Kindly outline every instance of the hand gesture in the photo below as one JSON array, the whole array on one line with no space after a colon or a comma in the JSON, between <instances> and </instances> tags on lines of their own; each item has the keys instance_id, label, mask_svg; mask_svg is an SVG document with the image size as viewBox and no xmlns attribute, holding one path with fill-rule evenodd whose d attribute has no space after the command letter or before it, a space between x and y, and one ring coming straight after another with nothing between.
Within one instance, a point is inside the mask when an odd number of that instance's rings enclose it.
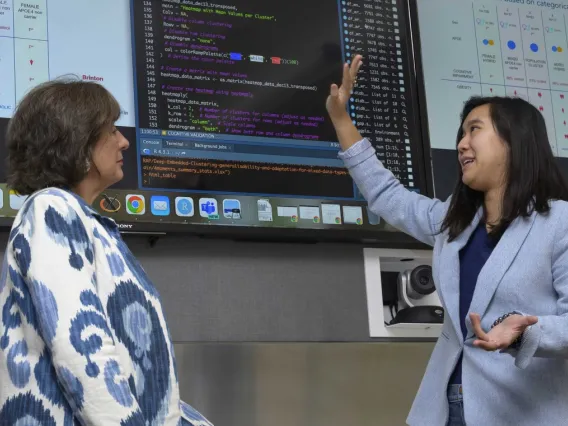
<instances>
[{"instance_id":1,"label":"hand gesture","mask_svg":"<svg viewBox=\"0 0 568 426\"><path fill-rule=\"evenodd\" d=\"M356 55L353 59L350 67L346 62L343 67L343 74L342 83L340 87L335 84L331 84L330 93L326 102L326 108L332 120L336 120L344 117L347 113L346 106L357 80L357 74L362 64L362 55Z\"/></svg>"},{"instance_id":2,"label":"hand gesture","mask_svg":"<svg viewBox=\"0 0 568 426\"><path fill-rule=\"evenodd\" d=\"M512 315L507 317L499 324L495 326L488 332L484 332L481 326L481 317L477 314L471 312L470 317L473 328L477 338L473 343L474 346L489 351L499 350L508 348L525 330L528 327L537 323L539 319L535 316Z\"/></svg>"}]
</instances>

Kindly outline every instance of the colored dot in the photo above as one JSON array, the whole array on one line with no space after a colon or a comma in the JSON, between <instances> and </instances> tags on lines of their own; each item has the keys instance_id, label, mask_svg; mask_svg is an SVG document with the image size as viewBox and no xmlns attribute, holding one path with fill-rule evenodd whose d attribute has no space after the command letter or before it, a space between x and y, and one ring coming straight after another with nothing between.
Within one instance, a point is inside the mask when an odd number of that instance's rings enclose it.
<instances>
[{"instance_id":1,"label":"colored dot","mask_svg":"<svg viewBox=\"0 0 568 426\"><path fill-rule=\"evenodd\" d=\"M553 52L557 52L557 47L556 46L552 46L552 50Z\"/></svg>"},{"instance_id":2,"label":"colored dot","mask_svg":"<svg viewBox=\"0 0 568 426\"><path fill-rule=\"evenodd\" d=\"M346 49L349 50L350 49L349 45L346 45Z\"/></svg>"},{"instance_id":3,"label":"colored dot","mask_svg":"<svg viewBox=\"0 0 568 426\"><path fill-rule=\"evenodd\" d=\"M511 40L507 42L507 45L510 50L514 50L516 47L516 45L514 41Z\"/></svg>"},{"instance_id":4,"label":"colored dot","mask_svg":"<svg viewBox=\"0 0 568 426\"><path fill-rule=\"evenodd\" d=\"M536 52L538 52L538 48L539 49L537 44L535 43L531 43L530 47L531 51Z\"/></svg>"},{"instance_id":5,"label":"colored dot","mask_svg":"<svg viewBox=\"0 0 568 426\"><path fill-rule=\"evenodd\" d=\"M348 31L346 30L343 32L346 34L348 34Z\"/></svg>"},{"instance_id":6,"label":"colored dot","mask_svg":"<svg viewBox=\"0 0 568 426\"><path fill-rule=\"evenodd\" d=\"M344 7L342 11L345 13L347 11Z\"/></svg>"},{"instance_id":7,"label":"colored dot","mask_svg":"<svg viewBox=\"0 0 568 426\"><path fill-rule=\"evenodd\" d=\"M489 41L486 39L484 39L483 42L484 45L488 45Z\"/></svg>"},{"instance_id":8,"label":"colored dot","mask_svg":"<svg viewBox=\"0 0 568 426\"><path fill-rule=\"evenodd\" d=\"M494 44L494 40L490 39L492 40L489 40L489 45L493 46Z\"/></svg>"},{"instance_id":9,"label":"colored dot","mask_svg":"<svg viewBox=\"0 0 568 426\"><path fill-rule=\"evenodd\" d=\"M563 50L561 47L557 47L557 51L560 52L564 51Z\"/></svg>"}]
</instances>

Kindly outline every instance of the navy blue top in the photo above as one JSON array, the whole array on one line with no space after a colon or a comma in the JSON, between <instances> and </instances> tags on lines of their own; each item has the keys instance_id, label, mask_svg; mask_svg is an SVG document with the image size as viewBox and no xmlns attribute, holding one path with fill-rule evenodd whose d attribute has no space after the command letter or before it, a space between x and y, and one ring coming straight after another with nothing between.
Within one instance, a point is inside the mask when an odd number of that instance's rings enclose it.
<instances>
[{"instance_id":1,"label":"navy blue top","mask_svg":"<svg viewBox=\"0 0 568 426\"><path fill-rule=\"evenodd\" d=\"M477 228L472 234L468 242L460 251L460 272L459 295L459 313L461 330L465 341L467 333L465 321L467 316L475 289L478 276L481 270L495 247L495 241L488 236L485 223L481 221ZM450 379L450 384L462 384L462 355L460 355L457 365Z\"/></svg>"}]
</instances>

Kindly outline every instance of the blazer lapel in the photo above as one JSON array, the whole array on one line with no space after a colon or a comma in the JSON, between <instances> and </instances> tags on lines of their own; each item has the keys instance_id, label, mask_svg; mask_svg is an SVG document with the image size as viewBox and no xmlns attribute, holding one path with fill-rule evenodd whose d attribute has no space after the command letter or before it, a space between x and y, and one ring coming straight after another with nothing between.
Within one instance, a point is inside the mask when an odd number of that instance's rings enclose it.
<instances>
[{"instance_id":1,"label":"blazer lapel","mask_svg":"<svg viewBox=\"0 0 568 426\"><path fill-rule=\"evenodd\" d=\"M480 272L474 293L469 312L478 314L483 317L492 299L497 288L527 237L534 223L537 213L533 212L531 216L526 218L520 217L514 220L503 235ZM468 314L466 321L469 330L471 330L471 322Z\"/></svg>"},{"instance_id":2,"label":"blazer lapel","mask_svg":"<svg viewBox=\"0 0 568 426\"><path fill-rule=\"evenodd\" d=\"M459 310L460 280L460 263L459 252L467 243L471 235L478 225L482 214L482 209L479 209L471 223L456 239L451 242L446 242L443 247L440 254L439 271L439 284L441 296L445 303L445 308L446 312L449 316L457 335L462 342L464 337L461 330Z\"/></svg>"}]
</instances>

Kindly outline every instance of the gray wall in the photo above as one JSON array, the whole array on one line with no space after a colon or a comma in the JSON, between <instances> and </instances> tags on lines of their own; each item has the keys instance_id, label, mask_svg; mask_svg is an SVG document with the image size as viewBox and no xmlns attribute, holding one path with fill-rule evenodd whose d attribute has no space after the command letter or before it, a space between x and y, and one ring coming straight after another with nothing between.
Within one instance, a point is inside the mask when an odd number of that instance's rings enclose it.
<instances>
[{"instance_id":1,"label":"gray wall","mask_svg":"<svg viewBox=\"0 0 568 426\"><path fill-rule=\"evenodd\" d=\"M429 343L374 342L369 338L362 247L353 245L240 243L227 241L177 237L162 237L152 249L145 237L127 236L127 242L158 288L176 345L182 397L204 413L218 426L342 426L346 424L362 426L394 426L403 425L433 346ZM7 234L0 234L0 256L6 243Z\"/></svg>"},{"instance_id":2,"label":"gray wall","mask_svg":"<svg viewBox=\"0 0 568 426\"><path fill-rule=\"evenodd\" d=\"M158 287L166 310L174 339L179 342L198 341L368 341L368 332L362 251L361 247L344 245L245 243L184 238L163 238L151 249L145 238L129 237L127 242Z\"/></svg>"},{"instance_id":3,"label":"gray wall","mask_svg":"<svg viewBox=\"0 0 568 426\"><path fill-rule=\"evenodd\" d=\"M154 282L161 296L174 342L205 342L328 341L368 341L368 333L362 251L362 247L345 245L243 243L220 240L207 240L189 237L161 237L153 248L146 237L126 236L125 240ZM2 257L8 236L4 232L0 237L0 253Z\"/></svg>"}]
</instances>

